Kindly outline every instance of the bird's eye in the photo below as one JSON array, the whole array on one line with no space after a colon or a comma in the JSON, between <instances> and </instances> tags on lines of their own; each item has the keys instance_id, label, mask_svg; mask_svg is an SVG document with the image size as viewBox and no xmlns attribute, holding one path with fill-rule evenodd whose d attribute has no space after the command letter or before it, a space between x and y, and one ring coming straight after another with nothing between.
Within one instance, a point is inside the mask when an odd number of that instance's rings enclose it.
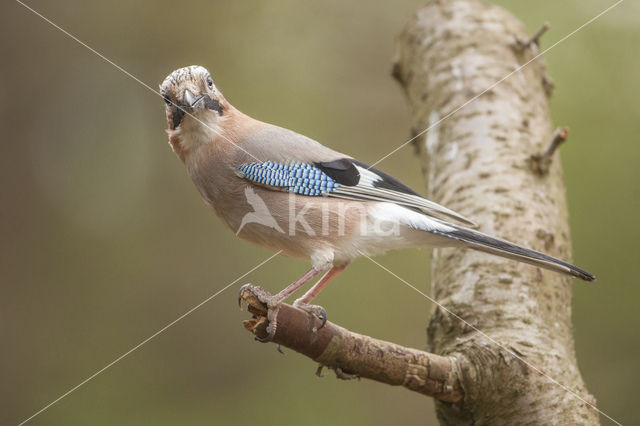
<instances>
[{"instance_id":1,"label":"bird's eye","mask_svg":"<svg viewBox=\"0 0 640 426\"><path fill-rule=\"evenodd\" d=\"M162 97L164 98L163 99L166 105L168 106L172 104L172 103L168 96L166 95Z\"/></svg>"},{"instance_id":2,"label":"bird's eye","mask_svg":"<svg viewBox=\"0 0 640 426\"><path fill-rule=\"evenodd\" d=\"M208 84L209 89L213 89L214 85L213 81L211 77L212 76L207 76L206 80L207 86Z\"/></svg>"}]
</instances>

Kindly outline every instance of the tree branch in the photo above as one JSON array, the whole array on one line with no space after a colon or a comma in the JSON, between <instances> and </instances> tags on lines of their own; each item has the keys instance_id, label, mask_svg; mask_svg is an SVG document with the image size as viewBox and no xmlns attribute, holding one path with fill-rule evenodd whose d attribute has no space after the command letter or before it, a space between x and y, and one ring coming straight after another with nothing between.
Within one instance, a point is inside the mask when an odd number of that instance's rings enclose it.
<instances>
[{"instance_id":1,"label":"tree branch","mask_svg":"<svg viewBox=\"0 0 640 426\"><path fill-rule=\"evenodd\" d=\"M313 331L321 322L311 314L287 304L282 304L277 317L277 326L273 342L296 351L335 371L338 378L347 379L363 377L391 385L401 386L445 402L456 402L461 400L463 396L458 377L455 359L405 347L352 332L328 321L320 330ZM244 286L239 298L247 303L249 312L254 315L251 319L244 321L244 327L261 340L267 336L267 308L258 295L264 290L252 291L251 287Z\"/></svg>"}]
</instances>

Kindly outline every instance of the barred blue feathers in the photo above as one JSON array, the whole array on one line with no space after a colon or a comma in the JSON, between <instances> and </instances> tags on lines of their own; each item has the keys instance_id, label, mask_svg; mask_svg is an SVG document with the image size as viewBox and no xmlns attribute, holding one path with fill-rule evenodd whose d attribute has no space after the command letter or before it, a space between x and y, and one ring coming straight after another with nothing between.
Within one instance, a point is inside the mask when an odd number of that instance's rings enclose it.
<instances>
[{"instance_id":1,"label":"barred blue feathers","mask_svg":"<svg viewBox=\"0 0 640 426\"><path fill-rule=\"evenodd\" d=\"M330 177L321 170L313 165L304 163L281 164L270 161L262 163L255 162L243 164L236 169L239 176L247 179L257 184L276 188L302 195L313 196L323 196L333 191L340 186L335 180Z\"/></svg>"}]
</instances>

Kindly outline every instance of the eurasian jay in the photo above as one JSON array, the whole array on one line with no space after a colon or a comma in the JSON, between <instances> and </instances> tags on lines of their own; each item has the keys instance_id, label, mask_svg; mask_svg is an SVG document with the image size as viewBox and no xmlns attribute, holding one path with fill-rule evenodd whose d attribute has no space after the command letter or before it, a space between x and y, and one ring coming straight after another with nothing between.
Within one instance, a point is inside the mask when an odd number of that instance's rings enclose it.
<instances>
[{"instance_id":1,"label":"eurasian jay","mask_svg":"<svg viewBox=\"0 0 640 426\"><path fill-rule=\"evenodd\" d=\"M461 225L473 226L473 222L459 214L426 199L390 175L292 131L253 119L233 107L216 87L209 72L200 65L177 69L167 77L160 87L165 102L170 147L185 164L188 173L206 203L241 238L293 258L309 259L313 268L276 295L261 295L269 308L269 336L274 337L278 305L313 277L324 273L321 279L293 304L326 320L326 313L323 308L308 303L355 258L380 254L389 250L414 247L466 247L516 260L590 281L596 279L593 275L565 261L479 232Z\"/></svg>"}]
</instances>

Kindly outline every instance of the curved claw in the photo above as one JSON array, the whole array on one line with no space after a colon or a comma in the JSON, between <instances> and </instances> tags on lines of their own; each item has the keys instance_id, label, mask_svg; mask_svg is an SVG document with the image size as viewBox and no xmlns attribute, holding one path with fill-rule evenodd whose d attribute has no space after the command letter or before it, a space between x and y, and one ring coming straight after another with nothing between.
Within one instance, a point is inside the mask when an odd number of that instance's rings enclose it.
<instances>
[{"instance_id":1,"label":"curved claw","mask_svg":"<svg viewBox=\"0 0 640 426\"><path fill-rule=\"evenodd\" d=\"M275 334L275 327L272 327L272 323L273 325L276 321L275 316L277 316L277 311L272 319L269 319L270 322L266 329L268 335L263 338L257 337L259 336L254 336L255 340L260 342L263 343L267 343L272 341Z\"/></svg>"},{"instance_id":2,"label":"curved claw","mask_svg":"<svg viewBox=\"0 0 640 426\"><path fill-rule=\"evenodd\" d=\"M322 329L326 324L327 320L327 313L325 309L323 307L319 317L319 318L321 321L321 325L316 329L318 330Z\"/></svg>"},{"instance_id":3,"label":"curved claw","mask_svg":"<svg viewBox=\"0 0 640 426\"><path fill-rule=\"evenodd\" d=\"M325 309L321 306L317 305L312 305L299 301L294 302L294 306L308 313L321 320L321 325L318 327L313 327L312 331L315 333L317 332L325 326L327 321L327 313Z\"/></svg>"},{"instance_id":4,"label":"curved claw","mask_svg":"<svg viewBox=\"0 0 640 426\"><path fill-rule=\"evenodd\" d=\"M273 314L270 310L268 314L269 318L269 324L267 327L267 336L263 337L254 336L255 340L261 343L267 343L271 342L276 334L276 327L271 325L276 323L276 318L278 315L278 308ZM279 348L277 352L282 352Z\"/></svg>"},{"instance_id":5,"label":"curved claw","mask_svg":"<svg viewBox=\"0 0 640 426\"><path fill-rule=\"evenodd\" d=\"M280 309L280 305L281 299L272 295L260 287L249 284L245 284L240 288L238 302L242 310L242 302L245 301L250 307L257 301L267 306L267 313L266 317L268 324L266 329L267 333L267 337L262 338L254 335L255 340L264 343L272 341L276 331L277 323L277 316Z\"/></svg>"},{"instance_id":6,"label":"curved claw","mask_svg":"<svg viewBox=\"0 0 640 426\"><path fill-rule=\"evenodd\" d=\"M238 305L240 309L241 310L242 310L243 294L244 291L247 290L252 287L251 284L246 284L241 287L240 288L238 294Z\"/></svg>"},{"instance_id":7,"label":"curved claw","mask_svg":"<svg viewBox=\"0 0 640 426\"><path fill-rule=\"evenodd\" d=\"M273 339L275 335L275 329L276 328L271 325L275 322L275 318L271 319L272 318L269 318L269 322L266 328L267 333L265 337L258 337L256 334L254 337L256 341L263 343L267 343L273 341Z\"/></svg>"},{"instance_id":8,"label":"curved claw","mask_svg":"<svg viewBox=\"0 0 640 426\"><path fill-rule=\"evenodd\" d=\"M264 338L261 338L257 336L254 336L254 340L259 342L262 343L268 343L271 341L272 337L268 335Z\"/></svg>"}]
</instances>

